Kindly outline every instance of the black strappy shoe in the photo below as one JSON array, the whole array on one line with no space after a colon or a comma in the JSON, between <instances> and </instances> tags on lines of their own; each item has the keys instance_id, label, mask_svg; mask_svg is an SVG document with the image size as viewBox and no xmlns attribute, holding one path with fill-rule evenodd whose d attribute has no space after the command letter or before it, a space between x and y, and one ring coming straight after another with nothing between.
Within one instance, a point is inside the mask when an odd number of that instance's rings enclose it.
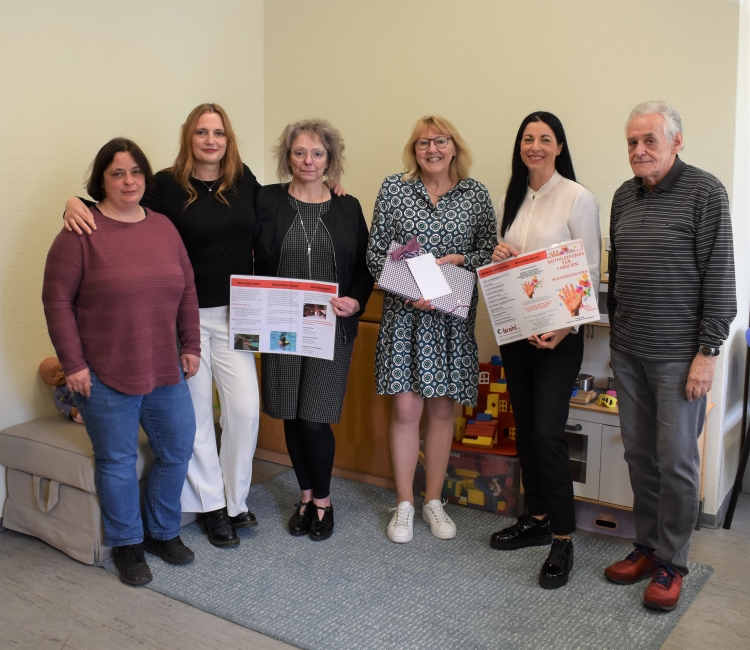
<instances>
[{"instance_id":1,"label":"black strappy shoe","mask_svg":"<svg viewBox=\"0 0 750 650\"><path fill-rule=\"evenodd\" d=\"M317 541L321 541L327 539L332 535L334 527L333 507L332 504L326 507L318 506L314 506L315 510L309 532L310 539ZM318 510L323 510L324 512L322 519L318 517Z\"/></svg>"},{"instance_id":2,"label":"black strappy shoe","mask_svg":"<svg viewBox=\"0 0 750 650\"><path fill-rule=\"evenodd\" d=\"M315 516L315 508L312 501L304 502L299 501L296 505L294 513L289 520L288 525L290 534L294 536L300 536L308 534L310 530L312 521Z\"/></svg>"}]
</instances>

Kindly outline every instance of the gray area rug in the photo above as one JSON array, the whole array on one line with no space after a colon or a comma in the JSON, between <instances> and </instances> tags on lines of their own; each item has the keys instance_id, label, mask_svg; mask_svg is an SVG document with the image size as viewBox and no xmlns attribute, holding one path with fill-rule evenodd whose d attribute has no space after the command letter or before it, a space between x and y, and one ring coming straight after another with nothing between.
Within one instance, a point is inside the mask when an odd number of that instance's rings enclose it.
<instances>
[{"instance_id":1,"label":"gray area rug","mask_svg":"<svg viewBox=\"0 0 750 650\"><path fill-rule=\"evenodd\" d=\"M148 588L297 647L313 650L459 649L589 649L626 650L659 648L712 573L711 566L691 563L679 607L669 614L645 609L640 602L647 582L629 586L612 585L603 576L603 567L625 556L627 547L581 536L574 537L576 559L569 586L552 592L538 587L538 572L549 550L545 546L508 552L489 549L489 535L513 521L488 512L450 504L445 507L459 529L457 539L445 541L434 538L421 518L421 502L417 503L413 541L408 544L392 544L384 534L394 502L394 492L334 477L332 488L336 529L328 541L314 542L305 537L292 538L285 528L299 494L292 471L251 487L249 504L261 523L257 528L239 530L243 542L233 550L212 547L197 522L182 528L181 537L197 556L194 563L183 568L167 564L155 556L147 555L154 579ZM111 560L104 567L117 573Z\"/></svg>"}]
</instances>

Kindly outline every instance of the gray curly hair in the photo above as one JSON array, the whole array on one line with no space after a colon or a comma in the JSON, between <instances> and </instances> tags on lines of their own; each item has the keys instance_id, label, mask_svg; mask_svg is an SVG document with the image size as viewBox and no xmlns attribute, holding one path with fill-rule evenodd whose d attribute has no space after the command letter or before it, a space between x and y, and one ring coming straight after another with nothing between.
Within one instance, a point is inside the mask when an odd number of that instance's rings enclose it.
<instances>
[{"instance_id":1,"label":"gray curly hair","mask_svg":"<svg viewBox=\"0 0 750 650\"><path fill-rule=\"evenodd\" d=\"M642 115L657 113L661 114L664 119L663 128L665 137L671 142L678 133L683 133L682 121L679 113L676 108L664 101L660 100L654 100L641 103L634 107L629 116L626 127L634 117Z\"/></svg>"},{"instance_id":2,"label":"gray curly hair","mask_svg":"<svg viewBox=\"0 0 750 650\"><path fill-rule=\"evenodd\" d=\"M292 175L290 170L289 159L293 143L302 133L306 133L320 141L327 152L327 162L326 177L333 182L337 182L344 173L343 164L344 160L343 153L345 148L344 141L339 131L326 120L322 119L308 119L289 124L283 131L272 151L277 160L277 178L283 182L291 179Z\"/></svg>"}]
</instances>

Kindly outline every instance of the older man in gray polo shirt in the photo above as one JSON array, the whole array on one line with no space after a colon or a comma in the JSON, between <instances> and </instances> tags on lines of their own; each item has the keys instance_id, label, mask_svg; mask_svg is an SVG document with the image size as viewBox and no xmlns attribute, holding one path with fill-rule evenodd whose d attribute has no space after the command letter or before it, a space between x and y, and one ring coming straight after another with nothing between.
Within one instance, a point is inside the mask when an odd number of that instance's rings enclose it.
<instances>
[{"instance_id":1,"label":"older man in gray polo shirt","mask_svg":"<svg viewBox=\"0 0 750 650\"><path fill-rule=\"evenodd\" d=\"M634 176L616 191L611 210L608 309L611 325L611 356L617 392L622 435L634 496L634 514L637 540L634 549L625 559L606 568L605 575L613 582L626 585L650 577L643 601L647 607L669 611L677 606L687 563L691 533L697 519L699 503L699 454L697 441L705 419L707 394L711 387L717 358L736 312L736 301L731 224L727 194L721 182L709 173L684 163L677 155L684 145L680 114L666 102L647 102L633 108L626 129L629 157Z\"/></svg>"}]
</instances>

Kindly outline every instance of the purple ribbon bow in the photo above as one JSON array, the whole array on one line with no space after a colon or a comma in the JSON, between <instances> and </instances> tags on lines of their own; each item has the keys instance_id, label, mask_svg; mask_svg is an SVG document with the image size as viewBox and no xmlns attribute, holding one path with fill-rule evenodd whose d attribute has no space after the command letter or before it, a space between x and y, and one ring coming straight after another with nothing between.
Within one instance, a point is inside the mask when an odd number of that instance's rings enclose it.
<instances>
[{"instance_id":1,"label":"purple ribbon bow","mask_svg":"<svg viewBox=\"0 0 750 650\"><path fill-rule=\"evenodd\" d=\"M403 259L415 257L420 254L421 248L418 239L415 237L411 237L406 244L392 251L390 254L393 261L397 262Z\"/></svg>"}]
</instances>

